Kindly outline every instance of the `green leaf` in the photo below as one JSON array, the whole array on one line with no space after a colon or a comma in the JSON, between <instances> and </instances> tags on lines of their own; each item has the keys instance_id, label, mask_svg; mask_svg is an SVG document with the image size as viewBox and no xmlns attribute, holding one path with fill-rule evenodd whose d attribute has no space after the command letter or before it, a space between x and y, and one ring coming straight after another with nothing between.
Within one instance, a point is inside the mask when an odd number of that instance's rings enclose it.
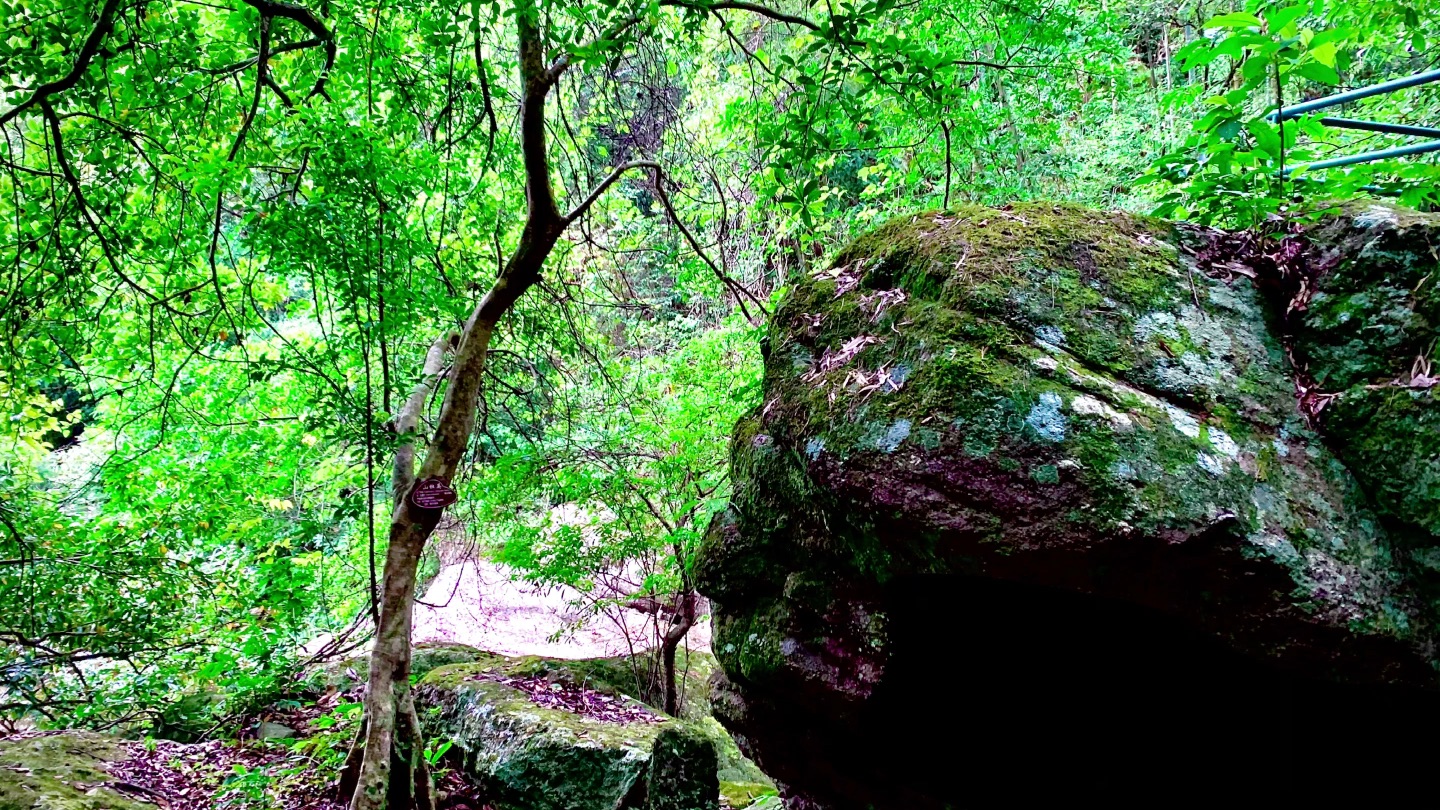
<instances>
[{"instance_id":1,"label":"green leaf","mask_svg":"<svg viewBox=\"0 0 1440 810\"><path fill-rule=\"evenodd\" d=\"M1271 33L1278 33L1289 26L1306 12L1306 7L1302 5L1293 5L1265 13L1265 20Z\"/></svg>"},{"instance_id":2,"label":"green leaf","mask_svg":"<svg viewBox=\"0 0 1440 810\"><path fill-rule=\"evenodd\" d=\"M1253 57L1245 61L1241 68L1241 74L1248 82L1257 82L1263 79L1268 75L1271 65L1269 62L1259 58Z\"/></svg>"},{"instance_id":3,"label":"green leaf","mask_svg":"<svg viewBox=\"0 0 1440 810\"><path fill-rule=\"evenodd\" d=\"M1212 18L1205 23L1205 28L1225 28L1229 29L1252 28L1260 28L1264 26L1262 20L1254 14L1247 12L1232 12Z\"/></svg>"},{"instance_id":4,"label":"green leaf","mask_svg":"<svg viewBox=\"0 0 1440 810\"><path fill-rule=\"evenodd\" d=\"M1339 77L1334 68L1317 62L1307 61L1294 68L1298 74L1315 82L1327 85L1334 85L1339 83Z\"/></svg>"},{"instance_id":5,"label":"green leaf","mask_svg":"<svg viewBox=\"0 0 1440 810\"><path fill-rule=\"evenodd\" d=\"M1317 62L1333 69L1335 66L1335 62L1337 51L1337 45L1333 42L1326 42L1314 47L1309 51L1309 55L1314 58Z\"/></svg>"},{"instance_id":6,"label":"green leaf","mask_svg":"<svg viewBox=\"0 0 1440 810\"><path fill-rule=\"evenodd\" d=\"M1247 129L1255 139L1256 146L1270 156L1277 159L1281 156L1282 150L1280 137L1274 125L1263 119L1254 119L1247 124Z\"/></svg>"},{"instance_id":7,"label":"green leaf","mask_svg":"<svg viewBox=\"0 0 1440 810\"><path fill-rule=\"evenodd\" d=\"M1188 43L1175 53L1175 58L1180 61L1183 68L1190 69L1203 66L1212 62L1221 54L1209 39L1201 38Z\"/></svg>"}]
</instances>

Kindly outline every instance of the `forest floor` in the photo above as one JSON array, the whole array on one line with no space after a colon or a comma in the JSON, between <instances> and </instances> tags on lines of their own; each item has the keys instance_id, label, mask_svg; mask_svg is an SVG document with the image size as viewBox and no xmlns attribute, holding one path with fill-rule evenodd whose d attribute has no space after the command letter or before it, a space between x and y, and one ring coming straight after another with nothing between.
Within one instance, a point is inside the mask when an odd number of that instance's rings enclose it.
<instances>
[{"instance_id":1,"label":"forest floor","mask_svg":"<svg viewBox=\"0 0 1440 810\"><path fill-rule=\"evenodd\" d=\"M125 757L104 767L114 779L104 786L128 797L169 810L344 810L347 804L337 798L338 770L352 736L355 715L337 711L345 705L357 707L361 689L356 686L344 691L328 691L311 699L277 701L246 720L237 739L214 739L196 743L184 743L150 738L122 743ZM459 770L459 759L445 758L435 773L437 810L491 810L477 786ZM265 725L291 730L292 737L260 738ZM592 712L611 707L602 704L583 707ZM567 696L544 694L553 703ZM37 736L60 734L67 732L31 732Z\"/></svg>"},{"instance_id":2,"label":"forest floor","mask_svg":"<svg viewBox=\"0 0 1440 810\"><path fill-rule=\"evenodd\" d=\"M116 789L167 810L266 807L275 810L344 810L336 798L334 775L353 717L331 726L338 705L359 701L359 687L300 701L280 701L247 720L238 740L183 744L160 740L126 743L127 758L108 767ZM650 614L618 605L599 611L582 609L585 595L572 588L541 586L515 577L509 568L472 553L462 553L445 548L441 566L416 608L413 641L459 643L507 655L532 655L570 659L626 655L654 644L654 619ZM653 711L639 710L592 690L558 690L548 678L499 678L541 705L618 722L659 720ZM437 779L440 810L487 810L488 806L475 785L454 768L442 768ZM297 737L284 740L255 739L259 727L270 724L296 730ZM690 632L689 649L709 651L709 619Z\"/></svg>"},{"instance_id":3,"label":"forest floor","mask_svg":"<svg viewBox=\"0 0 1440 810\"><path fill-rule=\"evenodd\" d=\"M346 805L335 796L334 780L315 779L315 760L278 744L255 741L240 743L216 741L186 745L164 741L128 743L129 758L110 766L109 771L122 781L117 784L131 787L136 798L157 804L166 810L214 810L218 808L286 810L345 810ZM455 770L446 769L437 775L438 810L489 810L476 787Z\"/></svg>"}]
</instances>

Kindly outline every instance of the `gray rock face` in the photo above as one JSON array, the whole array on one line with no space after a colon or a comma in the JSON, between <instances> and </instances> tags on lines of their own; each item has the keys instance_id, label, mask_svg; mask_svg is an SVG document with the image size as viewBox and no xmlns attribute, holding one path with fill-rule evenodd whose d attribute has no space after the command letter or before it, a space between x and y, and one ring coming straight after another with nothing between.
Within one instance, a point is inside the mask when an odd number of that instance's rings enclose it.
<instances>
[{"instance_id":1,"label":"gray rock face","mask_svg":"<svg viewBox=\"0 0 1440 810\"><path fill-rule=\"evenodd\" d=\"M1323 779L1334 764L1305 750L1317 740L1367 740L1436 720L1435 590L1425 564L1436 555L1440 419L1423 355L1436 341L1439 265L1440 219L1387 209L1348 210L1287 241L1260 244L1147 219L1045 204L915 215L859 239L828 268L799 284L771 321L763 404L738 426L732 449L732 507L713 523L698 565L703 590L715 606L716 714L800 808L943 808L997 792L1121 795L1157 790L1280 792L1299 774ZM1346 768L1426 762L1430 748L1368 753L1346 747ZM1265 753L1238 765L1235 752L1257 744Z\"/></svg>"}]
</instances>

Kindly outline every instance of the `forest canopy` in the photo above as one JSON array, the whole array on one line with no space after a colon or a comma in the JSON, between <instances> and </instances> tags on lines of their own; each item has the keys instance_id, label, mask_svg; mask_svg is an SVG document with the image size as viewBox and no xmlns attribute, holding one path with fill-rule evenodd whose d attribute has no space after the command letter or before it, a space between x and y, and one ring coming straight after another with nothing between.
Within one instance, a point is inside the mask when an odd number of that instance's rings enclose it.
<instances>
[{"instance_id":1,"label":"forest canopy","mask_svg":"<svg viewBox=\"0 0 1440 810\"><path fill-rule=\"evenodd\" d=\"M1440 202L1440 170L1431 154L1307 172L1306 163L1412 142L1401 135L1323 126L1321 112L1278 123L1272 114L1305 100L1435 69L1440 17L1418 0L1121 2L1101 0L622 0L84 0L0 0L0 694L0 716L11 726L209 730L282 693L305 666L374 644L394 669L364 708L371 732L392 723L397 747L407 744L410 602L448 544L477 549L536 583L574 587L598 613L641 599L690 606L694 549L728 497L727 448L736 419L759 404L764 324L795 279L822 270L849 239L897 216L967 204L1049 199L1230 227L1275 229L1314 201L1375 195L1425 210ZM1351 104L1348 118L1435 126L1440 83ZM441 480L459 496L443 520L414 511L405 497L417 479ZM384 807L389 758L365 766L355 807ZM210 690L224 701L181 700Z\"/></svg>"}]
</instances>

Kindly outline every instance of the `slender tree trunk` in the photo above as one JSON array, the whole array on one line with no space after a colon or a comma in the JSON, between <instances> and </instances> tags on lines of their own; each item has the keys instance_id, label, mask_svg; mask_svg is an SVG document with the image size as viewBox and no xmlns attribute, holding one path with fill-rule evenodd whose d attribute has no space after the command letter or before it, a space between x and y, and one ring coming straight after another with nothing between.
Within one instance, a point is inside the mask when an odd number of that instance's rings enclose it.
<instances>
[{"instance_id":1,"label":"slender tree trunk","mask_svg":"<svg viewBox=\"0 0 1440 810\"><path fill-rule=\"evenodd\" d=\"M677 604L677 610L672 617L670 626L662 637L662 652L664 687L664 709L667 714L677 717L679 709L678 682L676 667L676 659L679 646L695 623L696 597L694 590L687 585Z\"/></svg>"},{"instance_id":2,"label":"slender tree trunk","mask_svg":"<svg viewBox=\"0 0 1440 810\"><path fill-rule=\"evenodd\" d=\"M340 791L343 796L356 795L363 768L365 750L380 750L371 744L389 747L391 754L386 768L403 768L412 775L403 784L425 785L416 791L417 806L426 810L434 806L429 799L429 775L422 756L424 741L418 730L418 720L401 726L402 735L396 740L396 712L402 721L414 714L413 702L408 695L410 610L396 607L411 605L409 596L391 592L392 588L403 583L408 564L411 596L418 553L408 562L409 547L394 542L394 523L392 518L392 543L387 555L381 616L371 660L370 694L394 693L395 701L384 701L372 715L367 698L367 712L341 774ZM448 335L435 341L428 351L420 380L396 417L393 427L398 435L412 437L397 449L393 466L392 485L395 491L394 516L398 515L414 480L414 434L418 428L424 405L438 383L445 351L459 336ZM395 659L396 636L403 633L404 661ZM372 737L371 730L381 731L379 737ZM404 684L398 692L392 685ZM383 683L376 689L377 680Z\"/></svg>"},{"instance_id":3,"label":"slender tree trunk","mask_svg":"<svg viewBox=\"0 0 1440 810\"><path fill-rule=\"evenodd\" d=\"M951 128L948 120L942 118L941 125L944 137L945 151L945 172L944 189L943 208L948 211L950 207L952 171L952 151Z\"/></svg>"},{"instance_id":4,"label":"slender tree trunk","mask_svg":"<svg viewBox=\"0 0 1440 810\"><path fill-rule=\"evenodd\" d=\"M443 512L416 508L407 498L416 478L408 474L392 516L384 572L380 618L372 651L365 705L366 734L351 805L352 810L408 810L410 806L431 810L434 803L400 802L396 792L424 780L423 744L414 712L410 676L413 606L418 565L427 541ZM486 354L497 323L518 297L538 280L540 267L557 240L560 229L527 225L518 251L476 309L463 332L435 435L418 477L451 483L457 471L474 425ZM390 771L398 766L408 769L403 780Z\"/></svg>"},{"instance_id":5,"label":"slender tree trunk","mask_svg":"<svg viewBox=\"0 0 1440 810\"><path fill-rule=\"evenodd\" d=\"M410 684L411 636L417 568L426 543L441 518L442 511L417 508L408 498L418 477L410 470L414 456L413 445L397 452L394 482L396 490L384 571L380 617L371 657L363 725L341 778L342 795L348 794L351 810L434 810L434 799L423 757L424 742ZM543 264L568 224L583 214L618 176L620 168L566 216L558 212L551 183L545 132L545 111L548 93L568 64L563 58L550 67L546 63L535 0L519 0L515 15L523 90L520 121L521 143L526 180L527 218L517 248L462 329L435 432L418 473L419 480L435 479L449 485L457 474L475 424L486 357L496 326L517 300L539 280ZM427 374L396 420L401 435L413 434L437 376L440 353L433 348L426 360L437 359L435 374Z\"/></svg>"}]
</instances>

